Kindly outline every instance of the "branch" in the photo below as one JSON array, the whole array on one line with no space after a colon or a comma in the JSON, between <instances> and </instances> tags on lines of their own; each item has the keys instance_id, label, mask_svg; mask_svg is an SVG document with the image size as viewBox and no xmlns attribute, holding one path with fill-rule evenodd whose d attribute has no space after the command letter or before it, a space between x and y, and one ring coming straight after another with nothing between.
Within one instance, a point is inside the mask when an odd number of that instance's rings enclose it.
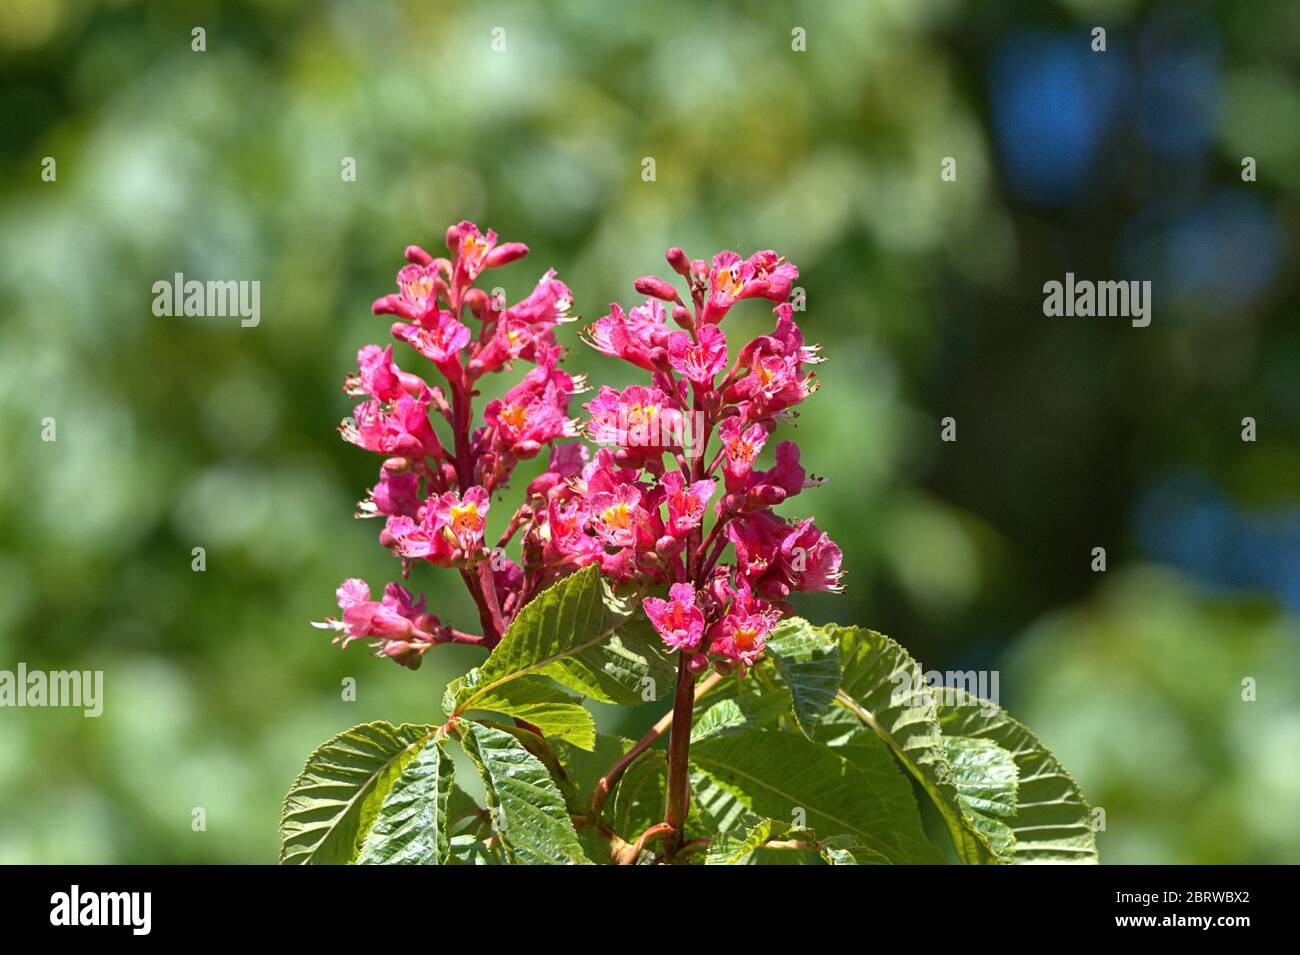
<instances>
[{"instance_id":1,"label":"branch","mask_svg":"<svg viewBox=\"0 0 1300 955\"><path fill-rule=\"evenodd\" d=\"M611 791L613 786L636 758L649 749L660 736L670 728L674 712L670 710L645 733L596 783L590 803L590 809L593 814L599 813ZM714 673L698 684L695 690L695 698L703 696L722 680L722 674Z\"/></svg>"}]
</instances>

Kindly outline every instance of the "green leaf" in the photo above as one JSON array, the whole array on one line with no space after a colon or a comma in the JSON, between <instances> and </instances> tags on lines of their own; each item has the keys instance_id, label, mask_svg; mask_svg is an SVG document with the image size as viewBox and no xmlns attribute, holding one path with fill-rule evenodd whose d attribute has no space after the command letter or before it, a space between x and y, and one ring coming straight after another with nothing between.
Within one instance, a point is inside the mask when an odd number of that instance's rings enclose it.
<instances>
[{"instance_id":1,"label":"green leaf","mask_svg":"<svg viewBox=\"0 0 1300 955\"><path fill-rule=\"evenodd\" d=\"M358 725L329 740L312 753L285 798L280 828L282 864L346 864L354 861L393 784L416 754L433 738L436 728L424 725L395 726L383 721Z\"/></svg>"},{"instance_id":2,"label":"green leaf","mask_svg":"<svg viewBox=\"0 0 1300 955\"><path fill-rule=\"evenodd\" d=\"M840 688L842 673L839 644L833 636L807 626L805 622L797 618L780 626L775 637L767 643L768 653L791 696L796 725L807 738L813 739L813 725L829 711Z\"/></svg>"},{"instance_id":3,"label":"green leaf","mask_svg":"<svg viewBox=\"0 0 1300 955\"><path fill-rule=\"evenodd\" d=\"M496 852L490 848L473 833L455 835L450 838L450 851L447 864L452 865L500 865L501 861Z\"/></svg>"},{"instance_id":4,"label":"green leaf","mask_svg":"<svg viewBox=\"0 0 1300 955\"><path fill-rule=\"evenodd\" d=\"M514 864L589 864L572 823L563 797L544 765L508 732L473 722L461 721L457 725L463 747L478 769L485 785L489 808L493 815L493 826L508 861Z\"/></svg>"},{"instance_id":5,"label":"green leaf","mask_svg":"<svg viewBox=\"0 0 1300 955\"><path fill-rule=\"evenodd\" d=\"M569 693L546 677L538 675L526 675L500 684L474 697L472 709L499 713L525 720L540 729L543 735L557 737L585 750L594 748L596 732L594 720L590 712ZM481 681L481 671L477 668L448 686L448 694L477 691Z\"/></svg>"},{"instance_id":6,"label":"green leaf","mask_svg":"<svg viewBox=\"0 0 1300 955\"><path fill-rule=\"evenodd\" d=\"M454 693L454 715L479 707L479 700L499 691L503 686L531 674L542 674L577 692L601 702L634 705L660 697L675 685L675 661L670 658L634 596L619 594L600 574L597 566L592 565L564 579L539 594L522 609L480 670L477 686L460 685Z\"/></svg>"},{"instance_id":7,"label":"green leaf","mask_svg":"<svg viewBox=\"0 0 1300 955\"><path fill-rule=\"evenodd\" d=\"M454 764L446 754L441 740L434 740L424 745L398 776L380 807L377 817L363 843L357 860L357 864L444 864L449 854L448 802L453 786Z\"/></svg>"},{"instance_id":8,"label":"green leaf","mask_svg":"<svg viewBox=\"0 0 1300 955\"><path fill-rule=\"evenodd\" d=\"M710 844L706 859L708 865L732 865L778 861L765 856L783 856L791 860L815 852L829 865L889 864L889 859L847 836L835 836L828 839L819 839L811 830L795 828L779 820L762 819L749 830L743 839L725 836L716 839ZM806 850L769 847L770 842L796 840L810 844Z\"/></svg>"},{"instance_id":9,"label":"green leaf","mask_svg":"<svg viewBox=\"0 0 1300 955\"><path fill-rule=\"evenodd\" d=\"M625 840L632 841L648 828L664 819L667 784L667 759L664 752L650 749L634 760L619 779L605 805L603 813L611 828Z\"/></svg>"},{"instance_id":10,"label":"green leaf","mask_svg":"<svg viewBox=\"0 0 1300 955\"><path fill-rule=\"evenodd\" d=\"M475 801L453 781L447 809L449 840L449 853L445 863L449 865L501 865L500 850L487 845L481 836L483 825L480 818L483 812Z\"/></svg>"},{"instance_id":11,"label":"green leaf","mask_svg":"<svg viewBox=\"0 0 1300 955\"><path fill-rule=\"evenodd\" d=\"M828 864L833 865L888 864L889 860L880 854L845 837L836 837L823 843L820 852L822 859Z\"/></svg>"},{"instance_id":12,"label":"green leaf","mask_svg":"<svg viewBox=\"0 0 1300 955\"><path fill-rule=\"evenodd\" d=\"M756 852L765 844L775 838L793 838L789 834L793 831L790 825L770 818L763 818L750 828L743 838L737 838L724 835L712 841L707 851L706 864L713 865L735 865L748 863Z\"/></svg>"},{"instance_id":13,"label":"green leaf","mask_svg":"<svg viewBox=\"0 0 1300 955\"><path fill-rule=\"evenodd\" d=\"M984 864L998 861L985 833L979 828L960 802L956 783L942 740L937 705L917 662L895 641L874 631L830 626L821 629L838 640L844 679L835 700L889 746L894 754L917 780L938 809L947 826L959 859L968 864Z\"/></svg>"},{"instance_id":14,"label":"green leaf","mask_svg":"<svg viewBox=\"0 0 1300 955\"><path fill-rule=\"evenodd\" d=\"M797 734L770 730L749 730L741 733L712 735L692 747L691 762L725 789L755 815L777 819L795 819L812 830L846 835L897 863L941 861L935 848L926 841L910 785L896 767L886 747L877 744L874 753L852 763L829 748Z\"/></svg>"},{"instance_id":15,"label":"green leaf","mask_svg":"<svg viewBox=\"0 0 1300 955\"><path fill-rule=\"evenodd\" d=\"M953 770L959 801L972 821L986 837L1000 860L1011 861L1015 840L1014 833L1006 821L1016 815L1018 771L1012 754L991 740L968 737L945 736L943 740L948 760Z\"/></svg>"},{"instance_id":16,"label":"green leaf","mask_svg":"<svg viewBox=\"0 0 1300 955\"><path fill-rule=\"evenodd\" d=\"M740 696L723 699L704 710L696 719L691 732L692 745L711 736L722 734L732 734L754 728L775 728L778 718L788 713L789 705L782 695L747 693Z\"/></svg>"},{"instance_id":17,"label":"green leaf","mask_svg":"<svg viewBox=\"0 0 1300 955\"><path fill-rule=\"evenodd\" d=\"M1091 823L1091 811L1078 786L1049 750L1032 732L995 705L957 690L953 706L940 706L940 719L945 735L991 741L1011 754L1018 772L1015 815L1007 820L1015 839L1013 863L1045 862L1098 863L1095 835Z\"/></svg>"}]
</instances>

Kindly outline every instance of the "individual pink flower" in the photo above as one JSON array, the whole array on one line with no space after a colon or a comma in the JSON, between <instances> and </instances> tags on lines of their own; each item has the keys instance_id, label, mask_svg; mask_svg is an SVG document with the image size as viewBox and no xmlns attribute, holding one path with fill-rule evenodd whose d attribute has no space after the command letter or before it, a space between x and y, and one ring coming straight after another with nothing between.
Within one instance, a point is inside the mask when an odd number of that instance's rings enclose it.
<instances>
[{"instance_id":1,"label":"individual pink flower","mask_svg":"<svg viewBox=\"0 0 1300 955\"><path fill-rule=\"evenodd\" d=\"M397 275L398 293L384 296L374 302L372 308L374 314L394 314L416 324L426 324L436 317L438 311L437 294L441 280L437 266L410 264L402 268Z\"/></svg>"},{"instance_id":2,"label":"individual pink flower","mask_svg":"<svg viewBox=\"0 0 1300 955\"><path fill-rule=\"evenodd\" d=\"M767 635L771 632L776 618L775 611L752 612L734 609L720 619L711 632L710 654L715 654L734 663L748 667L753 666L765 648Z\"/></svg>"},{"instance_id":3,"label":"individual pink flower","mask_svg":"<svg viewBox=\"0 0 1300 955\"><path fill-rule=\"evenodd\" d=\"M635 385L620 391L603 385L596 398L583 406L592 414L587 430L590 437L595 443L626 448L662 449L680 446L683 439L683 421L668 395L658 388Z\"/></svg>"},{"instance_id":4,"label":"individual pink flower","mask_svg":"<svg viewBox=\"0 0 1300 955\"><path fill-rule=\"evenodd\" d=\"M550 568L566 567L577 569L599 559L603 552L603 546L596 536L586 533L588 517L588 506L586 500L578 499L563 501L551 499L545 511L545 521L538 530L543 542L543 559Z\"/></svg>"},{"instance_id":5,"label":"individual pink flower","mask_svg":"<svg viewBox=\"0 0 1300 955\"><path fill-rule=\"evenodd\" d=\"M333 640L344 648L353 640L374 638L378 654L387 656L412 669L418 668L421 656L437 639L432 631L440 626L437 617L427 612L424 597L417 602L405 588L393 583L387 584L382 601L371 601L368 584L359 579L344 580L336 592L338 604L342 613L342 620L331 618L315 626L338 631L340 635Z\"/></svg>"},{"instance_id":6,"label":"individual pink flower","mask_svg":"<svg viewBox=\"0 0 1300 955\"><path fill-rule=\"evenodd\" d=\"M618 304L612 304L610 314L598 320L586 329L584 340L598 351L609 356L622 359L648 371L656 371L667 358L666 345L671 332L665 325L665 311L661 302L648 298L646 303L625 314Z\"/></svg>"},{"instance_id":7,"label":"individual pink flower","mask_svg":"<svg viewBox=\"0 0 1300 955\"><path fill-rule=\"evenodd\" d=\"M413 470L397 473L387 468L381 468L380 480L371 490L369 497L358 505L359 516L374 516L378 515L416 517L422 502L419 496L419 477Z\"/></svg>"},{"instance_id":8,"label":"individual pink flower","mask_svg":"<svg viewBox=\"0 0 1300 955\"><path fill-rule=\"evenodd\" d=\"M423 394L414 396L405 393L389 407L376 399L363 403L355 409L352 422L343 424L340 429L344 439L373 452L409 458L438 457L442 456L442 447L431 425L428 415L432 395L427 388Z\"/></svg>"},{"instance_id":9,"label":"individual pink flower","mask_svg":"<svg viewBox=\"0 0 1300 955\"><path fill-rule=\"evenodd\" d=\"M444 371L459 361L460 353L470 341L471 335L469 328L454 318L450 312L442 311L426 324L412 324L396 323L390 328L394 338L405 342Z\"/></svg>"},{"instance_id":10,"label":"individual pink flower","mask_svg":"<svg viewBox=\"0 0 1300 955\"><path fill-rule=\"evenodd\" d=\"M707 297L699 320L706 324L715 324L721 321L730 309L742 296L753 274L753 267L733 251L724 251L715 256L707 277Z\"/></svg>"},{"instance_id":11,"label":"individual pink flower","mask_svg":"<svg viewBox=\"0 0 1300 955\"><path fill-rule=\"evenodd\" d=\"M726 368L728 356L726 339L721 329L714 325L703 325L696 331L697 341L685 332L676 332L669 336L667 348L669 362L673 370L682 375L692 382L701 385L711 386L717 374Z\"/></svg>"},{"instance_id":12,"label":"individual pink flower","mask_svg":"<svg viewBox=\"0 0 1300 955\"><path fill-rule=\"evenodd\" d=\"M483 540L490 503L488 492L480 486L469 487L463 496L453 491L447 491L438 498L432 508L438 525L460 551L467 555L478 550Z\"/></svg>"},{"instance_id":13,"label":"individual pink flower","mask_svg":"<svg viewBox=\"0 0 1300 955\"><path fill-rule=\"evenodd\" d=\"M737 567L740 574L749 581L759 581L774 568L781 546L789 533L789 526L769 510L737 515L726 527L726 532L735 550Z\"/></svg>"},{"instance_id":14,"label":"individual pink flower","mask_svg":"<svg viewBox=\"0 0 1300 955\"><path fill-rule=\"evenodd\" d=\"M506 310L505 316L510 319L521 322L529 326L547 328L570 320L569 310L572 306L572 295L567 285L555 278L556 273L554 269L550 269L542 276L537 285L527 298Z\"/></svg>"},{"instance_id":15,"label":"individual pink flower","mask_svg":"<svg viewBox=\"0 0 1300 955\"><path fill-rule=\"evenodd\" d=\"M766 471L753 473L750 479L747 494L747 506L751 508L776 505L810 487L824 483L820 478L809 479L804 468L800 465L800 451L798 445L791 441L782 441L776 448L776 462L774 467Z\"/></svg>"},{"instance_id":16,"label":"individual pink flower","mask_svg":"<svg viewBox=\"0 0 1300 955\"><path fill-rule=\"evenodd\" d=\"M651 597L643 598L643 608L650 621L670 649L692 652L699 648L704 632L705 622L703 614L695 605L695 590L690 584L678 583L670 587L668 600Z\"/></svg>"},{"instance_id":17,"label":"individual pink flower","mask_svg":"<svg viewBox=\"0 0 1300 955\"><path fill-rule=\"evenodd\" d=\"M576 443L560 445L552 444L547 469L531 481L527 489L527 497L544 497L551 498L558 494L564 494L571 490L570 482L580 475L589 458L589 452L585 445Z\"/></svg>"},{"instance_id":18,"label":"individual pink flower","mask_svg":"<svg viewBox=\"0 0 1300 955\"><path fill-rule=\"evenodd\" d=\"M718 430L723 445L724 457L722 468L727 491L740 490L747 486L752 470L754 461L763 448L768 436L767 429L758 423L746 427L739 417L733 416L724 420Z\"/></svg>"},{"instance_id":19,"label":"individual pink flower","mask_svg":"<svg viewBox=\"0 0 1300 955\"><path fill-rule=\"evenodd\" d=\"M788 582L789 590L805 592L839 592L843 589L840 583L842 555L841 549L827 534L816 527L810 518L798 523L790 532L780 546L781 568Z\"/></svg>"},{"instance_id":20,"label":"individual pink flower","mask_svg":"<svg viewBox=\"0 0 1300 955\"><path fill-rule=\"evenodd\" d=\"M451 567L454 559L453 542L449 540L435 519L431 508L426 508L419 519L406 516L389 517L380 541L399 556L407 560L424 560L440 566Z\"/></svg>"},{"instance_id":21,"label":"individual pink flower","mask_svg":"<svg viewBox=\"0 0 1300 955\"><path fill-rule=\"evenodd\" d=\"M668 519L666 525L667 533L676 538L682 538L701 524L708 502L714 494L717 482L707 479L699 480L687 486L681 472L669 470L665 473L660 482L667 508Z\"/></svg>"},{"instance_id":22,"label":"individual pink flower","mask_svg":"<svg viewBox=\"0 0 1300 955\"><path fill-rule=\"evenodd\" d=\"M637 543L641 522L645 513L641 506L642 494L633 484L623 484L610 491L595 493L589 499L589 520L595 536L611 547L631 547Z\"/></svg>"},{"instance_id":23,"label":"individual pink flower","mask_svg":"<svg viewBox=\"0 0 1300 955\"><path fill-rule=\"evenodd\" d=\"M457 254L454 279L458 286L467 286L475 281L483 269L488 265L489 257L496 245L497 235L490 229L484 236L472 222L463 221L449 231L449 247L453 246Z\"/></svg>"},{"instance_id":24,"label":"individual pink flower","mask_svg":"<svg viewBox=\"0 0 1300 955\"><path fill-rule=\"evenodd\" d=\"M791 263L771 250L763 250L753 254L748 261L750 269L750 280L742 297L760 296L775 302L783 302L789 298L794 281L799 277L798 269Z\"/></svg>"}]
</instances>

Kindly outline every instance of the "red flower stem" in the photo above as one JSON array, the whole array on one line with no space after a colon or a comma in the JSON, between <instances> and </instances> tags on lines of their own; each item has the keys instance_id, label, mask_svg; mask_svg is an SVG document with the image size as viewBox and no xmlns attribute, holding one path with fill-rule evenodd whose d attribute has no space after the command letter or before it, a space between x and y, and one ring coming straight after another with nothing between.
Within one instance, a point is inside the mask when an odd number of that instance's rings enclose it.
<instances>
[{"instance_id":1,"label":"red flower stem","mask_svg":"<svg viewBox=\"0 0 1300 955\"><path fill-rule=\"evenodd\" d=\"M491 617L493 625L493 631L497 640L505 633L506 625L497 598L495 582L492 573L490 560L481 560L478 564L478 572L480 585L488 611Z\"/></svg>"},{"instance_id":2,"label":"red flower stem","mask_svg":"<svg viewBox=\"0 0 1300 955\"><path fill-rule=\"evenodd\" d=\"M670 710L645 733L596 783L590 803L591 814L599 813L613 786L636 758L650 748L670 727L674 712ZM705 694L724 679L721 674L713 673L699 683L692 697L697 698Z\"/></svg>"},{"instance_id":3,"label":"red flower stem","mask_svg":"<svg viewBox=\"0 0 1300 955\"><path fill-rule=\"evenodd\" d=\"M679 847L683 840L688 804L688 766L689 744L694 698L694 675L688 667L689 655L682 652L680 656L669 743L667 791L667 804L665 822L672 830L666 839L670 857Z\"/></svg>"}]
</instances>

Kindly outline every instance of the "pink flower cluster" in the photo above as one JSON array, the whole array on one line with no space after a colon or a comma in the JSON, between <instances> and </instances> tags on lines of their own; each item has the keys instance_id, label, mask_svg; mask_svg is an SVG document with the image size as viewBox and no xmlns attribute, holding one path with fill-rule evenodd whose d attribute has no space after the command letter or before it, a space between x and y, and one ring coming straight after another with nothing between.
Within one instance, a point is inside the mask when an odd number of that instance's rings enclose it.
<instances>
[{"instance_id":1,"label":"pink flower cluster","mask_svg":"<svg viewBox=\"0 0 1300 955\"><path fill-rule=\"evenodd\" d=\"M608 578L667 588L667 599L645 597L644 612L670 648L681 652L692 669L752 667L793 591L839 591L841 551L810 519L787 520L772 509L812 485L793 441L777 443L771 468L755 466L776 425L816 389L817 347L806 345L787 302L798 269L769 250L744 258L725 251L707 263L670 248L667 261L688 284L690 305L663 279L647 276L634 283L645 302L625 312L617 303L584 333L589 346L649 372L649 383L601 389L584 406L589 415L582 428L598 451L558 440L579 435L578 423L568 416L570 397L584 389L560 368L554 326L568 319L570 291L548 270L529 297L510 307L474 286L481 272L521 258L528 250L464 221L446 234L452 258L436 258L413 246L397 278L399 291L375 301L374 312L398 317L391 334L430 360L442 380L436 386L394 364L392 346L363 348L345 390L364 400L341 429L346 439L385 457L377 483L359 507L362 515L386 518L379 540L403 561L405 575L420 561L459 570L478 607L482 636L447 629L403 588L391 583L377 603L361 580L346 580L337 593L343 617L321 625L340 631L339 641L371 637L380 653L415 668L430 645L455 641L495 646L518 610L544 586L594 562ZM493 549L484 537L492 496L505 486L518 462L538 455L548 447L548 467L531 482ZM720 323L742 298L774 301L775 327L732 353ZM478 378L520 362L533 367L500 398L487 403L476 423L472 406ZM518 564L502 550L518 533L521 543ZM735 562L719 562L730 544Z\"/></svg>"},{"instance_id":2,"label":"pink flower cluster","mask_svg":"<svg viewBox=\"0 0 1300 955\"><path fill-rule=\"evenodd\" d=\"M363 400L339 430L346 440L384 457L377 482L359 506L359 515L385 518L379 541L403 561L404 577L420 561L459 570L478 607L483 635L468 635L443 626L402 588L389 584L382 602L371 602L364 582L346 580L337 593L342 616L320 625L341 632L335 642L371 637L379 653L415 669L428 647L441 642L476 642L493 647L525 599L523 567L505 557L500 547L534 515L526 503L515 515L498 549L489 549L485 539L492 494L506 485L516 465L552 445L551 468L538 481L561 482L583 464L582 446L553 447L557 439L576 436L578 423L568 415L569 397L581 390L580 384L558 367L562 351L552 330L570 319L571 294L549 270L525 299L511 306L475 286L482 273L522 258L529 250L521 243L499 243L494 232L481 233L473 223L463 222L447 231L448 257L434 257L417 245L406 248L407 264L397 274L397 292L374 301L373 312L396 317L391 335L430 361L440 380L435 384L396 365L392 346L367 345L358 353L358 372L348 377L344 390ZM479 380L490 373L511 369L519 361L533 367L500 398L489 402L476 422L473 406Z\"/></svg>"},{"instance_id":3,"label":"pink flower cluster","mask_svg":"<svg viewBox=\"0 0 1300 955\"><path fill-rule=\"evenodd\" d=\"M791 610L786 600L793 591L840 591L841 549L809 519L790 521L775 514L772 508L818 482L805 474L797 445L787 440L776 445L773 466L761 471L754 464L779 422L818 387L808 366L820 361L816 346L806 346L787 300L798 272L794 265L768 250L743 259L734 252L719 252L710 264L672 248L667 262L689 287L689 306L670 282L650 275L634 283L646 302L625 312L618 304L586 330L585 341L599 351L650 372L650 383L618 391L604 387L589 404L588 436L602 448L581 475L552 500L549 547L576 565L598 560L606 576L669 584L668 598L645 597L644 611L668 646L686 655L691 669L749 667L756 661L774 624ZM745 342L732 356L721 322L743 298L776 301L774 330ZM734 551L735 563L719 563L729 543Z\"/></svg>"}]
</instances>

